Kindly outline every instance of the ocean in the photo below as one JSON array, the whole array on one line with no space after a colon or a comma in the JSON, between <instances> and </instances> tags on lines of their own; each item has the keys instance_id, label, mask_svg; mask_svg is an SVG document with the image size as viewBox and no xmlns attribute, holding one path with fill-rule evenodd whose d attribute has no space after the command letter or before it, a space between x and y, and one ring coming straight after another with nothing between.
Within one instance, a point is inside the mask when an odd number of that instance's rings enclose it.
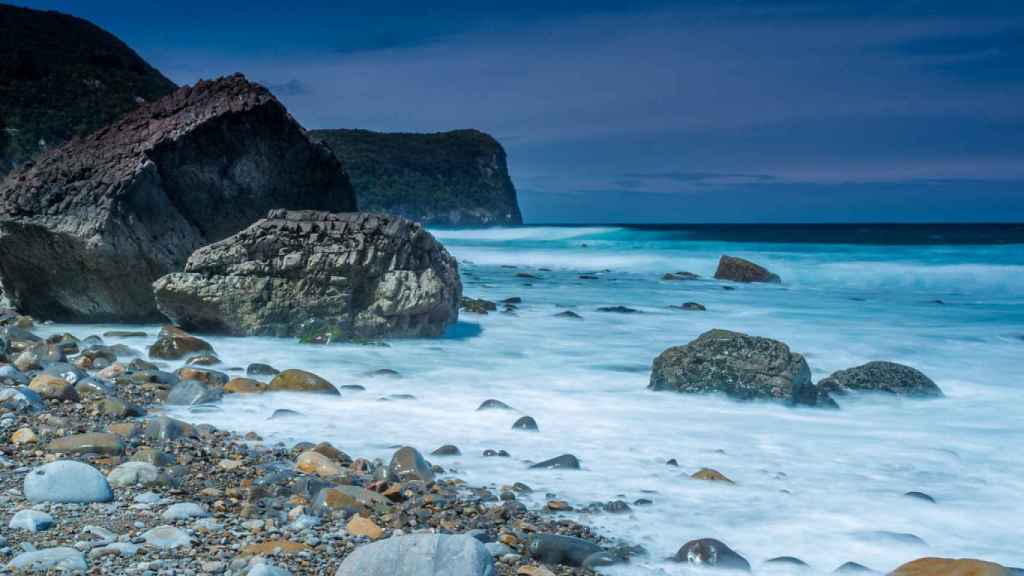
<instances>
[{"instance_id":1,"label":"ocean","mask_svg":"<svg viewBox=\"0 0 1024 576\"><path fill-rule=\"evenodd\" d=\"M614 225L432 230L459 261L466 296L495 300L522 297L515 313L463 314L444 339L392 341L389 347L347 345L313 346L272 338L209 338L227 367L259 362L314 371L338 385L363 384L366 392L344 392L340 399L286 394L228 398L214 409L174 409L178 417L243 432L255 430L269 442L329 441L352 455L389 457L396 445L413 445L426 454L444 444L457 444L463 456L432 459L471 484L497 486L523 481L535 490L525 503L540 508L550 493L581 508L592 502L652 500L626 514L570 512L566 515L596 527L602 534L643 546L649 554L607 574L683 574L686 568L665 561L688 539L717 537L746 558L758 573L774 573L762 563L777 556L798 557L822 575L851 560L883 572L921 556L976 557L1012 566L1024 565L1020 516L1024 473L1024 225L634 226ZM646 390L652 360L667 347L684 344L713 327L779 339L807 358L816 381L834 371L879 359L909 364L933 378L946 395L940 400L916 400L871 396L841 398L838 412ZM741 255L781 275L780 285L727 285L711 278L720 254ZM529 471L527 462L572 452L583 463L580 471ZM691 480L687 476L702 467L716 468L736 482L732 485ZM541 429L534 434L510 429L520 415L534 416ZM87 335L109 327L53 325L45 329ZM475 411L489 397L508 403L516 411ZM699 273L699 281L663 281L664 272ZM267 420L279 407L297 410L302 418ZM368 377L367 372L385 368L399 371L401 378ZM704 313L669 308L690 301L706 305ZM605 306L628 306L638 312L623 314L597 311ZM928 493L936 504L903 496L908 490ZM485 449L507 449L510 458L483 457ZM581 321L555 316L567 308L584 317ZM415 400L379 400L393 394L412 394Z\"/></svg>"}]
</instances>

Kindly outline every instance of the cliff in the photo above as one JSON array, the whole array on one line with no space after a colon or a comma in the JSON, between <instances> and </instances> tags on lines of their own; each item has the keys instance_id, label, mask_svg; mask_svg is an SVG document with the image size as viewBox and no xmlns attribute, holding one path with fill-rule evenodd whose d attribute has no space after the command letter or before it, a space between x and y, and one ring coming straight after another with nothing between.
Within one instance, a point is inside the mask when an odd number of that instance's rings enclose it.
<instances>
[{"instance_id":1,"label":"cliff","mask_svg":"<svg viewBox=\"0 0 1024 576\"><path fill-rule=\"evenodd\" d=\"M0 182L0 284L10 300L21 312L48 319L78 321L125 321L159 319L151 288L154 279L181 268L193 250L242 230L274 208L311 209L339 212L355 210L355 196L342 166L326 146L314 142L269 91L236 75L181 88L153 103L140 106L111 125L38 155L34 164L18 168Z\"/></svg>"},{"instance_id":2,"label":"cliff","mask_svg":"<svg viewBox=\"0 0 1024 576\"><path fill-rule=\"evenodd\" d=\"M363 130L335 129L311 131L312 138L321 140L331 148L349 173L361 210L395 214L429 224L474 225L520 224L522 220L517 201L516 192L508 173L505 151L493 137L474 129L425 134L403 133L382 133Z\"/></svg>"},{"instance_id":3,"label":"cliff","mask_svg":"<svg viewBox=\"0 0 1024 576\"><path fill-rule=\"evenodd\" d=\"M57 146L74 136L88 134L111 122L146 101L153 101L172 92L177 86L152 67L115 36L82 19L56 12L40 11L0 4L0 149L0 175L43 150Z\"/></svg>"}]
</instances>

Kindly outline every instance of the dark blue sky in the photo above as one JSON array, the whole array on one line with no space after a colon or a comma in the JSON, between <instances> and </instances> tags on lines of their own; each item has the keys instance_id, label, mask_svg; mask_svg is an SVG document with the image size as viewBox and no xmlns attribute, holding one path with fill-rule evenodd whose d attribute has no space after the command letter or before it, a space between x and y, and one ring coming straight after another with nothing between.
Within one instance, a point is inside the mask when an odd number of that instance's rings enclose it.
<instances>
[{"instance_id":1,"label":"dark blue sky","mask_svg":"<svg viewBox=\"0 0 1024 576\"><path fill-rule=\"evenodd\" d=\"M1024 220L1024 2L887 1L846 3L820 2L512 2L496 8L477 1L431 6L423 2L133 2L81 0L25 2L82 16L118 35L179 84L238 71L269 86L307 128L356 127L392 131L433 131L472 126L492 133L504 143L528 222L880 221Z\"/></svg>"}]
</instances>

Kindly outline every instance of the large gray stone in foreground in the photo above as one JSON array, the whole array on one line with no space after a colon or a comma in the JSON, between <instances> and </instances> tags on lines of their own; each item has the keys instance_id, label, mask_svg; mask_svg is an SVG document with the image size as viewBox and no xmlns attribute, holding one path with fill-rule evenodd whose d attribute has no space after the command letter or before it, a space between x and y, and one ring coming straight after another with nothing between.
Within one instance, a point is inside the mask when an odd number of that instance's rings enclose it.
<instances>
[{"instance_id":1,"label":"large gray stone in foreground","mask_svg":"<svg viewBox=\"0 0 1024 576\"><path fill-rule=\"evenodd\" d=\"M844 395L850 392L882 392L901 396L927 398L925 397L941 397L943 394L940 388L925 374L909 366L887 361L874 361L863 365L835 372L818 383L819 390L825 394Z\"/></svg>"},{"instance_id":2,"label":"large gray stone in foreground","mask_svg":"<svg viewBox=\"0 0 1024 576\"><path fill-rule=\"evenodd\" d=\"M23 492L25 497L32 502L51 502L74 503L107 502L113 499L113 494L107 480L100 471L90 465L70 460L60 460L39 467L28 473L24 480Z\"/></svg>"},{"instance_id":3,"label":"large gray stone in foreground","mask_svg":"<svg viewBox=\"0 0 1024 576\"><path fill-rule=\"evenodd\" d=\"M229 238L194 251L183 272L166 275L153 284L159 310L185 329L236 335L297 336L309 342L388 337L438 336L457 319L462 287L455 258L419 224L396 216L362 213L335 214L327 212L272 210L267 217Z\"/></svg>"},{"instance_id":4,"label":"large gray stone in foreground","mask_svg":"<svg viewBox=\"0 0 1024 576\"><path fill-rule=\"evenodd\" d=\"M83 572L88 569L84 554L76 549L68 547L57 547L24 552L14 557L12 561L7 564L7 568L12 571L50 572L49 571Z\"/></svg>"},{"instance_id":5,"label":"large gray stone in foreground","mask_svg":"<svg viewBox=\"0 0 1024 576\"><path fill-rule=\"evenodd\" d=\"M812 383L809 366L801 354L792 352L783 342L724 330L715 329L704 333L688 344L667 349L654 360L649 388L653 390L670 390L685 393L723 393L732 398L744 400L763 399L781 401L788 404L817 405L819 393Z\"/></svg>"},{"instance_id":6,"label":"large gray stone in foreground","mask_svg":"<svg viewBox=\"0 0 1024 576\"><path fill-rule=\"evenodd\" d=\"M495 576L496 572L491 555L482 543L471 536L438 534L412 534L393 537L359 547L346 558L336 572L336 576Z\"/></svg>"}]
</instances>

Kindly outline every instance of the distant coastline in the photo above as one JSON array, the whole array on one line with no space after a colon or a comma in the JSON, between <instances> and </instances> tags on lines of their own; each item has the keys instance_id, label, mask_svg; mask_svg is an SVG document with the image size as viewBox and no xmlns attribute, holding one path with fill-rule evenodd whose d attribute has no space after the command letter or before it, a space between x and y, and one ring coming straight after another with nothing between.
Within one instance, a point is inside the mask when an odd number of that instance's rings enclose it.
<instances>
[{"instance_id":1,"label":"distant coastline","mask_svg":"<svg viewBox=\"0 0 1024 576\"><path fill-rule=\"evenodd\" d=\"M595 227L665 233L667 240L713 241L732 242L898 245L991 245L1024 244L1024 223L777 223L763 224L751 223L640 224L636 223L527 223L523 227L580 228ZM431 226L438 229L458 229L467 227Z\"/></svg>"}]
</instances>

